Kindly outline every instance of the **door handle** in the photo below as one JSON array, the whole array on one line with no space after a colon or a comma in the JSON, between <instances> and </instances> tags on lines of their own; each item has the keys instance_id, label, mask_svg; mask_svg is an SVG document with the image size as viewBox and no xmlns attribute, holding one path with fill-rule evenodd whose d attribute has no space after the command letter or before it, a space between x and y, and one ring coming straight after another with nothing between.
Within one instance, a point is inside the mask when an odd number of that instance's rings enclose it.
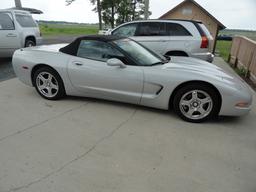
<instances>
[{"instance_id":1,"label":"door handle","mask_svg":"<svg viewBox=\"0 0 256 192\"><path fill-rule=\"evenodd\" d=\"M82 66L84 64L80 62L74 62L74 64L78 66Z\"/></svg>"},{"instance_id":2,"label":"door handle","mask_svg":"<svg viewBox=\"0 0 256 192\"><path fill-rule=\"evenodd\" d=\"M5 36L7 37L16 37L18 36L12 33L10 33Z\"/></svg>"}]
</instances>

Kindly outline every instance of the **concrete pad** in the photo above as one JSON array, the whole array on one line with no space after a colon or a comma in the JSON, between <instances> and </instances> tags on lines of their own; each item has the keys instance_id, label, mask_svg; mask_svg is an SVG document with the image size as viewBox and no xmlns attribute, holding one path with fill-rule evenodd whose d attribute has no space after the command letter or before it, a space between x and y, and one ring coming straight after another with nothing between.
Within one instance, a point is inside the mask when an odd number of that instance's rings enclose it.
<instances>
[{"instance_id":1,"label":"concrete pad","mask_svg":"<svg viewBox=\"0 0 256 192\"><path fill-rule=\"evenodd\" d=\"M68 112L73 109L78 108L85 104L87 102L83 102L74 100L68 100L61 102L53 102L41 99L32 88L22 85L23 84L16 79L11 80L0 83L0 91L1 89L0 98L0 107L1 105L0 117L1 126L0 133L0 141L4 139L9 136L30 128L46 121L52 118L55 118L64 113Z\"/></svg>"},{"instance_id":2,"label":"concrete pad","mask_svg":"<svg viewBox=\"0 0 256 192\"><path fill-rule=\"evenodd\" d=\"M229 192L250 192L256 190L255 180L256 176L256 107L255 102L251 114L240 118L221 118L216 121L199 124L186 123L179 119L175 114L164 111L131 105L92 99L68 97L60 101L47 101L38 96L35 90L22 84L16 79L0 82L0 192L9 192L13 191L24 192L39 192L54 191L58 192L111 191L121 192L145 191L210 192L222 191Z\"/></svg>"}]
</instances>

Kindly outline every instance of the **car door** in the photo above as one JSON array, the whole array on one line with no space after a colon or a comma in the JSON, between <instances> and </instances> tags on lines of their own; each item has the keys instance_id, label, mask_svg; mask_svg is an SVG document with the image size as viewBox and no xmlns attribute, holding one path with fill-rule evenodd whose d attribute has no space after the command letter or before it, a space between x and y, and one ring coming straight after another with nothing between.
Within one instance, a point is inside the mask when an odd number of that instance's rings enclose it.
<instances>
[{"instance_id":1,"label":"car door","mask_svg":"<svg viewBox=\"0 0 256 192\"><path fill-rule=\"evenodd\" d=\"M170 40L170 36L167 34L166 30L166 26L164 22L143 22L138 25L138 30L137 28L135 36L131 37L134 40L139 42L148 48L153 50L157 52L162 55L164 55L166 47Z\"/></svg>"},{"instance_id":2,"label":"car door","mask_svg":"<svg viewBox=\"0 0 256 192\"><path fill-rule=\"evenodd\" d=\"M12 51L16 49L20 48L21 44L19 38L17 30L15 30L15 27L12 15L8 12L0 12L0 49L5 52Z\"/></svg>"},{"instance_id":3,"label":"car door","mask_svg":"<svg viewBox=\"0 0 256 192\"><path fill-rule=\"evenodd\" d=\"M118 58L125 62L126 62L124 55L108 43L100 41L92 40L82 40L78 49L77 56L72 56L68 64L68 72L70 80L74 87L81 92L86 96L106 99L132 103L137 104L139 103L142 95L143 87L143 71L139 66L126 65L126 68L122 68L115 66L108 66L106 61L111 58Z\"/></svg>"}]
</instances>

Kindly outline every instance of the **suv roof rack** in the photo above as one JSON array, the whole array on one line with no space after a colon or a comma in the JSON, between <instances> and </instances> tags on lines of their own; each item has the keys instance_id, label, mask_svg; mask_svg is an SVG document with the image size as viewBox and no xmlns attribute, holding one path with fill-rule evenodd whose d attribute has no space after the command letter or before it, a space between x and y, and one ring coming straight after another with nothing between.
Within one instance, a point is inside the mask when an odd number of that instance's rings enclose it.
<instances>
[{"instance_id":1,"label":"suv roof rack","mask_svg":"<svg viewBox=\"0 0 256 192\"><path fill-rule=\"evenodd\" d=\"M183 21L195 23L200 23L201 25L202 21L198 20L194 20L184 19L149 19L147 20L135 20L138 21Z\"/></svg>"}]
</instances>

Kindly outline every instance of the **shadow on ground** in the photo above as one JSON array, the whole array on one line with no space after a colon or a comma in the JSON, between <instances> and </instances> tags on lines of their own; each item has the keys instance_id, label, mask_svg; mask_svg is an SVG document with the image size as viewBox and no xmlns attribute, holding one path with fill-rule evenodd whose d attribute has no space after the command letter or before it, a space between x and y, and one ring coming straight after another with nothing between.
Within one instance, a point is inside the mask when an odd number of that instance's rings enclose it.
<instances>
[{"instance_id":1,"label":"shadow on ground","mask_svg":"<svg viewBox=\"0 0 256 192\"><path fill-rule=\"evenodd\" d=\"M0 58L0 82L6 80L16 77L16 76L13 69L12 64L12 59L10 58Z\"/></svg>"},{"instance_id":2,"label":"shadow on ground","mask_svg":"<svg viewBox=\"0 0 256 192\"><path fill-rule=\"evenodd\" d=\"M143 111L147 111L161 115L170 116L173 118L178 119L180 119L180 121L184 121L183 120L179 118L172 108L168 110L163 110L149 107L138 105L126 103L119 102L115 101L110 101L101 99L82 97L68 96L63 100L72 101L77 101L94 103L103 104L105 105L122 107L130 109L137 109ZM215 118L202 123L208 124L212 124L231 123L237 123L244 117L225 116L219 116Z\"/></svg>"}]
</instances>

